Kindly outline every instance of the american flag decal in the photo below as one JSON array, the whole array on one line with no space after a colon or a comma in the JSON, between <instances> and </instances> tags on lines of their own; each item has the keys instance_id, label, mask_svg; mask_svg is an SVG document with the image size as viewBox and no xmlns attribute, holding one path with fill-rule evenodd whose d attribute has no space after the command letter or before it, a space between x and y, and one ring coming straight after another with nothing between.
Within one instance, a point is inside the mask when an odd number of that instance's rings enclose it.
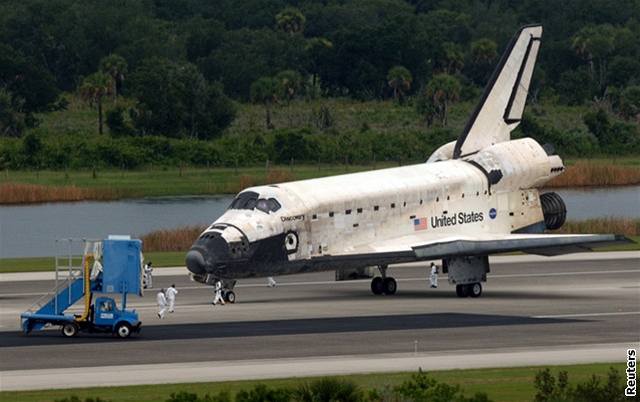
<instances>
[{"instance_id":1,"label":"american flag decal","mask_svg":"<svg viewBox=\"0 0 640 402\"><path fill-rule=\"evenodd\" d=\"M413 220L414 228L415 231L422 230L426 230L428 226L427 225L427 218L417 218Z\"/></svg>"}]
</instances>

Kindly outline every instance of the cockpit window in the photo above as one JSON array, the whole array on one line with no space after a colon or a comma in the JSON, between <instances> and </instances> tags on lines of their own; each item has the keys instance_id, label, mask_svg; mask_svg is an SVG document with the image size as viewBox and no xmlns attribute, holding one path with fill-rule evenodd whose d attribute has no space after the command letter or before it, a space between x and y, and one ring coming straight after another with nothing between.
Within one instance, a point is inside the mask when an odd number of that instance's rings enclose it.
<instances>
[{"instance_id":1,"label":"cockpit window","mask_svg":"<svg viewBox=\"0 0 640 402\"><path fill-rule=\"evenodd\" d=\"M274 212L280 209L281 207L280 203L275 199L273 198L269 198L268 200L269 206L269 210L273 212Z\"/></svg>"},{"instance_id":2,"label":"cockpit window","mask_svg":"<svg viewBox=\"0 0 640 402\"><path fill-rule=\"evenodd\" d=\"M281 207L280 203L275 199L273 198L266 199L262 198L257 201L256 208L257 209L263 212L268 213L274 212L280 209Z\"/></svg>"},{"instance_id":3,"label":"cockpit window","mask_svg":"<svg viewBox=\"0 0 640 402\"><path fill-rule=\"evenodd\" d=\"M274 198L264 199L266 198L257 198L260 196L254 192L248 191L240 194L234 199L229 208L230 209L243 209L250 210L257 209L263 212L268 213L275 212L281 208L281 204Z\"/></svg>"},{"instance_id":4,"label":"cockpit window","mask_svg":"<svg viewBox=\"0 0 640 402\"><path fill-rule=\"evenodd\" d=\"M269 208L268 201L265 199L259 199L256 204L256 209L257 209L266 213L269 213Z\"/></svg>"},{"instance_id":5,"label":"cockpit window","mask_svg":"<svg viewBox=\"0 0 640 402\"><path fill-rule=\"evenodd\" d=\"M233 201L230 206L229 209L255 209L255 204L258 198L258 194L254 192L248 191L239 194Z\"/></svg>"}]
</instances>

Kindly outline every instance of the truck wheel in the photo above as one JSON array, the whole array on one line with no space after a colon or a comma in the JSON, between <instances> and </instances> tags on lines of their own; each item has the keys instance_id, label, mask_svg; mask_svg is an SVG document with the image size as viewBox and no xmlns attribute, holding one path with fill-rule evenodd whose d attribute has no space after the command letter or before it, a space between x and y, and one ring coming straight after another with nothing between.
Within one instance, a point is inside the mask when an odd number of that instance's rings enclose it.
<instances>
[{"instance_id":1,"label":"truck wheel","mask_svg":"<svg viewBox=\"0 0 640 402\"><path fill-rule=\"evenodd\" d=\"M230 290L231 291L226 292L226 293L224 296L225 301L232 304L235 303L236 299L236 296L234 292Z\"/></svg>"},{"instance_id":2,"label":"truck wheel","mask_svg":"<svg viewBox=\"0 0 640 402\"><path fill-rule=\"evenodd\" d=\"M76 323L67 323L62 326L62 334L66 337L74 337L78 332L78 327Z\"/></svg>"},{"instance_id":3,"label":"truck wheel","mask_svg":"<svg viewBox=\"0 0 640 402\"><path fill-rule=\"evenodd\" d=\"M120 338L123 339L128 338L131 334L132 330L130 325L128 323L122 322L116 326L115 334Z\"/></svg>"}]
</instances>

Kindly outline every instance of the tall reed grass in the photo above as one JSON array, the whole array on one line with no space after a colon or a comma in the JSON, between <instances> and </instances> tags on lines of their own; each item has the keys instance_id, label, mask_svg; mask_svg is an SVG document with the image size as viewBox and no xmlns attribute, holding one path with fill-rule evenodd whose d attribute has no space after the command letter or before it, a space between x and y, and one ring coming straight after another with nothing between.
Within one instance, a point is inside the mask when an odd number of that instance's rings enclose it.
<instances>
[{"instance_id":1,"label":"tall reed grass","mask_svg":"<svg viewBox=\"0 0 640 402\"><path fill-rule=\"evenodd\" d=\"M573 165L569 165L564 173L550 181L546 186L558 188L563 187L605 186L628 185L640 184L640 168L632 166L598 163L588 162L579 162Z\"/></svg>"},{"instance_id":2,"label":"tall reed grass","mask_svg":"<svg viewBox=\"0 0 640 402\"><path fill-rule=\"evenodd\" d=\"M95 200L110 200L118 198L119 194L117 191L101 188L81 188L73 185L63 186L49 186L9 182L7 183L0 183L0 204L17 204L68 201Z\"/></svg>"},{"instance_id":3,"label":"tall reed grass","mask_svg":"<svg viewBox=\"0 0 640 402\"><path fill-rule=\"evenodd\" d=\"M200 234L207 226L192 225L194 226L185 226L172 229L160 230L154 231L141 236L140 238L143 242L143 250L146 252L171 251L187 251Z\"/></svg>"},{"instance_id":4,"label":"tall reed grass","mask_svg":"<svg viewBox=\"0 0 640 402\"><path fill-rule=\"evenodd\" d=\"M616 234L620 234L628 236L636 236L640 235L640 219L614 218L599 218L580 221L568 221L558 230L552 233L568 233L585 234L589 233L598 234L598 233L603 234L607 233Z\"/></svg>"},{"instance_id":5,"label":"tall reed grass","mask_svg":"<svg viewBox=\"0 0 640 402\"><path fill-rule=\"evenodd\" d=\"M225 193L230 193L232 194L237 193L248 187L292 181L296 179L295 175L292 172L277 168L275 169L269 169L268 173L264 176L253 174L242 174L237 181L228 182L225 188Z\"/></svg>"}]
</instances>

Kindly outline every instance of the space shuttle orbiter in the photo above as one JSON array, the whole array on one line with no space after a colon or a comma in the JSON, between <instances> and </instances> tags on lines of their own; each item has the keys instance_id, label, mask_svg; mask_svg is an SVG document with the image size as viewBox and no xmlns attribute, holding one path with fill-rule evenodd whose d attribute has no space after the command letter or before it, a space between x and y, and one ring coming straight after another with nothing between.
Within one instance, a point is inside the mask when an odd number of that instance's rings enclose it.
<instances>
[{"instance_id":1,"label":"space shuttle orbiter","mask_svg":"<svg viewBox=\"0 0 640 402\"><path fill-rule=\"evenodd\" d=\"M561 198L553 192L541 193L539 188L565 170L560 157L549 153L532 138L511 140L510 133L521 120L542 34L542 25L522 27L513 38L492 75L480 101L458 139L437 149L426 163L338 176L247 188L238 194L227 211L200 235L186 256L186 264L194 279L208 284L221 280L230 289L238 278L263 277L326 270L354 270L375 265L381 273L371 281L371 289L374 294L394 294L398 283L387 273L389 264L442 259L451 284L455 284L458 296L480 297L489 269L488 255L518 250L548 256L585 250L591 247L629 240L617 235L569 235L543 234L545 230L557 229L565 222L566 208Z\"/></svg>"}]
</instances>

